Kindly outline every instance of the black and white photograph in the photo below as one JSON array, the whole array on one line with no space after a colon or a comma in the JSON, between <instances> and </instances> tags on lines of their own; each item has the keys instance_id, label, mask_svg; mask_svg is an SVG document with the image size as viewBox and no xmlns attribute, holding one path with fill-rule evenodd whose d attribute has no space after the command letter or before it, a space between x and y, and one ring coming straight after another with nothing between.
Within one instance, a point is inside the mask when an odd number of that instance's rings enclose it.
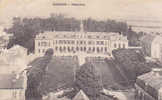
<instances>
[{"instance_id":1,"label":"black and white photograph","mask_svg":"<svg viewBox=\"0 0 162 100\"><path fill-rule=\"evenodd\" d=\"M0 0L0 100L162 100L162 0Z\"/></svg>"}]
</instances>

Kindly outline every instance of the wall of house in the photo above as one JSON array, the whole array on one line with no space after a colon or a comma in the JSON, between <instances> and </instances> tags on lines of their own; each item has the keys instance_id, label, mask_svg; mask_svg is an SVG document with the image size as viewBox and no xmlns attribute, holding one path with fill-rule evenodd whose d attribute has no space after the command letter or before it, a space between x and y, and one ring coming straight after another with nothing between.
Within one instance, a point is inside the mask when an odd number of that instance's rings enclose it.
<instances>
[{"instance_id":1,"label":"wall of house","mask_svg":"<svg viewBox=\"0 0 162 100\"><path fill-rule=\"evenodd\" d=\"M24 97L25 96L24 93L23 89L0 89L0 100L25 100Z\"/></svg>"},{"instance_id":2,"label":"wall of house","mask_svg":"<svg viewBox=\"0 0 162 100\"><path fill-rule=\"evenodd\" d=\"M135 100L157 100L154 98L145 91L139 86L136 84L135 85L135 90L136 88L135 96Z\"/></svg>"}]
</instances>

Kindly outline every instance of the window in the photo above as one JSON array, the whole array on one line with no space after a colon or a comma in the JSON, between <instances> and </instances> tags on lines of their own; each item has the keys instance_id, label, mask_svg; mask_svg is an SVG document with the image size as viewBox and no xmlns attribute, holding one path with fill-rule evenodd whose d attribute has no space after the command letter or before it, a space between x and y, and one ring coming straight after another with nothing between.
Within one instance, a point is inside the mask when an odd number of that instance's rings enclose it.
<instances>
[{"instance_id":1,"label":"window","mask_svg":"<svg viewBox=\"0 0 162 100\"><path fill-rule=\"evenodd\" d=\"M119 48L121 48L121 44L119 42Z\"/></svg>"},{"instance_id":2,"label":"window","mask_svg":"<svg viewBox=\"0 0 162 100\"><path fill-rule=\"evenodd\" d=\"M67 42L68 41L64 40L64 44L67 44Z\"/></svg>"},{"instance_id":3,"label":"window","mask_svg":"<svg viewBox=\"0 0 162 100\"><path fill-rule=\"evenodd\" d=\"M92 41L88 41L88 44L91 45L92 43Z\"/></svg>"},{"instance_id":4,"label":"window","mask_svg":"<svg viewBox=\"0 0 162 100\"><path fill-rule=\"evenodd\" d=\"M66 47L64 45L63 50L66 51Z\"/></svg>"},{"instance_id":5,"label":"window","mask_svg":"<svg viewBox=\"0 0 162 100\"><path fill-rule=\"evenodd\" d=\"M61 48L60 46L59 51L62 52L62 47Z\"/></svg>"},{"instance_id":6,"label":"window","mask_svg":"<svg viewBox=\"0 0 162 100\"><path fill-rule=\"evenodd\" d=\"M101 52L103 52L103 47L101 47Z\"/></svg>"},{"instance_id":7,"label":"window","mask_svg":"<svg viewBox=\"0 0 162 100\"><path fill-rule=\"evenodd\" d=\"M105 47L105 52L107 52L107 47Z\"/></svg>"},{"instance_id":8,"label":"window","mask_svg":"<svg viewBox=\"0 0 162 100\"><path fill-rule=\"evenodd\" d=\"M62 44L63 41L61 40L59 40L59 44Z\"/></svg>"},{"instance_id":9,"label":"window","mask_svg":"<svg viewBox=\"0 0 162 100\"><path fill-rule=\"evenodd\" d=\"M99 47L97 47L97 52L100 52Z\"/></svg>"},{"instance_id":10,"label":"window","mask_svg":"<svg viewBox=\"0 0 162 100\"><path fill-rule=\"evenodd\" d=\"M83 51L83 49L84 48L80 47L80 51Z\"/></svg>"},{"instance_id":11,"label":"window","mask_svg":"<svg viewBox=\"0 0 162 100\"><path fill-rule=\"evenodd\" d=\"M71 50L74 51L74 47L72 47Z\"/></svg>"},{"instance_id":12,"label":"window","mask_svg":"<svg viewBox=\"0 0 162 100\"><path fill-rule=\"evenodd\" d=\"M116 42L114 45L114 48L117 48Z\"/></svg>"},{"instance_id":13,"label":"window","mask_svg":"<svg viewBox=\"0 0 162 100\"><path fill-rule=\"evenodd\" d=\"M41 53L41 51L42 50L38 49L38 53Z\"/></svg>"},{"instance_id":14,"label":"window","mask_svg":"<svg viewBox=\"0 0 162 100\"><path fill-rule=\"evenodd\" d=\"M72 39L71 44L75 44L75 41L73 40Z\"/></svg>"},{"instance_id":15,"label":"window","mask_svg":"<svg viewBox=\"0 0 162 100\"><path fill-rule=\"evenodd\" d=\"M83 44L83 41L80 41L80 44Z\"/></svg>"},{"instance_id":16,"label":"window","mask_svg":"<svg viewBox=\"0 0 162 100\"><path fill-rule=\"evenodd\" d=\"M104 45L104 41L97 41L97 43L95 44L100 45Z\"/></svg>"},{"instance_id":17,"label":"window","mask_svg":"<svg viewBox=\"0 0 162 100\"><path fill-rule=\"evenodd\" d=\"M93 52L95 52L95 47L93 47Z\"/></svg>"},{"instance_id":18,"label":"window","mask_svg":"<svg viewBox=\"0 0 162 100\"><path fill-rule=\"evenodd\" d=\"M41 42L41 46L47 46L47 42Z\"/></svg>"},{"instance_id":19,"label":"window","mask_svg":"<svg viewBox=\"0 0 162 100\"><path fill-rule=\"evenodd\" d=\"M70 52L70 47L68 47L68 52Z\"/></svg>"},{"instance_id":20,"label":"window","mask_svg":"<svg viewBox=\"0 0 162 100\"><path fill-rule=\"evenodd\" d=\"M40 46L40 42L38 42L38 46Z\"/></svg>"},{"instance_id":21,"label":"window","mask_svg":"<svg viewBox=\"0 0 162 100\"><path fill-rule=\"evenodd\" d=\"M56 52L58 49L57 45L55 48Z\"/></svg>"},{"instance_id":22,"label":"window","mask_svg":"<svg viewBox=\"0 0 162 100\"><path fill-rule=\"evenodd\" d=\"M76 47L76 51L79 51L79 47Z\"/></svg>"},{"instance_id":23,"label":"window","mask_svg":"<svg viewBox=\"0 0 162 100\"><path fill-rule=\"evenodd\" d=\"M123 48L125 48L125 44L123 44Z\"/></svg>"},{"instance_id":24,"label":"window","mask_svg":"<svg viewBox=\"0 0 162 100\"><path fill-rule=\"evenodd\" d=\"M84 47L84 51L86 51L86 47Z\"/></svg>"},{"instance_id":25,"label":"window","mask_svg":"<svg viewBox=\"0 0 162 100\"><path fill-rule=\"evenodd\" d=\"M77 44L79 44L79 41L77 41Z\"/></svg>"},{"instance_id":26,"label":"window","mask_svg":"<svg viewBox=\"0 0 162 100\"><path fill-rule=\"evenodd\" d=\"M45 53L45 49L44 48L42 52Z\"/></svg>"},{"instance_id":27,"label":"window","mask_svg":"<svg viewBox=\"0 0 162 100\"><path fill-rule=\"evenodd\" d=\"M91 51L91 47L89 47L88 50Z\"/></svg>"}]
</instances>

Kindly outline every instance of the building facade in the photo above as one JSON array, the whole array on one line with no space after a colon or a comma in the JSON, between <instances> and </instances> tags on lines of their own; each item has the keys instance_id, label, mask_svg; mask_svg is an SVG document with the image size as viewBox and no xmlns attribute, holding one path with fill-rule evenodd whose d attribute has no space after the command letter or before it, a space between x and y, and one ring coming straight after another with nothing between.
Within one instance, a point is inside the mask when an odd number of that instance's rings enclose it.
<instances>
[{"instance_id":1,"label":"building facade","mask_svg":"<svg viewBox=\"0 0 162 100\"><path fill-rule=\"evenodd\" d=\"M145 55L154 59L156 59L160 61L162 61L162 43L161 39L162 41L162 36L160 35L148 35L144 36L141 40L141 45Z\"/></svg>"},{"instance_id":2,"label":"building facade","mask_svg":"<svg viewBox=\"0 0 162 100\"><path fill-rule=\"evenodd\" d=\"M13 73L7 74L0 74L0 81L1 79L0 86L0 96L1 100L25 100L25 92L27 80L26 78L26 74L27 73L23 72L20 74Z\"/></svg>"},{"instance_id":3,"label":"building facade","mask_svg":"<svg viewBox=\"0 0 162 100\"><path fill-rule=\"evenodd\" d=\"M48 48L53 48L54 50L54 54L57 56L72 56L80 54L82 52L86 54L86 55L95 56L111 56L111 54L112 50L120 48L128 48L128 42L127 37L124 36L117 33L112 33L94 32L86 32L82 31L78 32L58 32L52 31L54 32L49 32L41 33L35 37L35 54L38 55L43 55Z\"/></svg>"},{"instance_id":4,"label":"building facade","mask_svg":"<svg viewBox=\"0 0 162 100\"><path fill-rule=\"evenodd\" d=\"M156 68L156 70L153 70L153 71L140 76L137 79L135 85L136 90L135 95L135 100L162 100L162 73L161 69L159 72Z\"/></svg>"}]
</instances>

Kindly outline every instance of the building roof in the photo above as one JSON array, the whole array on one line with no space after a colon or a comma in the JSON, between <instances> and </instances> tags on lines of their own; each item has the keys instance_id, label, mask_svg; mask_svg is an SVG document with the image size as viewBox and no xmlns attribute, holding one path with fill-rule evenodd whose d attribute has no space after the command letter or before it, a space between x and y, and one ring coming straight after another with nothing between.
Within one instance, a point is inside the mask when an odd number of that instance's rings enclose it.
<instances>
[{"instance_id":1,"label":"building roof","mask_svg":"<svg viewBox=\"0 0 162 100\"><path fill-rule=\"evenodd\" d=\"M63 31L54 31L52 32L47 32L41 33L36 36L36 39L47 39L60 38L64 38L62 39L66 38L81 39L79 38L86 39L84 38L93 39L100 39L111 40L109 39L113 40L117 40L115 39L120 40L125 40L123 41L127 40L126 36L120 35L119 33L111 32L105 33L107 32L79 32ZM103 35L100 35L101 34Z\"/></svg>"},{"instance_id":2,"label":"building roof","mask_svg":"<svg viewBox=\"0 0 162 100\"><path fill-rule=\"evenodd\" d=\"M81 90L80 90L72 100L89 100L88 96Z\"/></svg>"},{"instance_id":3,"label":"building roof","mask_svg":"<svg viewBox=\"0 0 162 100\"><path fill-rule=\"evenodd\" d=\"M148 85L157 90L160 90L158 89L162 88L162 71L156 72L152 72L154 71L147 73L138 77L137 80L141 80L143 83ZM136 83L139 85L141 84Z\"/></svg>"},{"instance_id":4,"label":"building roof","mask_svg":"<svg viewBox=\"0 0 162 100\"><path fill-rule=\"evenodd\" d=\"M24 84L23 85L24 81L24 77L22 76L17 79L16 78L15 74L1 74L0 77L0 89L23 89L24 88L23 86Z\"/></svg>"},{"instance_id":5,"label":"building roof","mask_svg":"<svg viewBox=\"0 0 162 100\"><path fill-rule=\"evenodd\" d=\"M150 44L152 44L152 43L156 36L154 35L149 34L144 36L139 40L143 43Z\"/></svg>"},{"instance_id":6,"label":"building roof","mask_svg":"<svg viewBox=\"0 0 162 100\"><path fill-rule=\"evenodd\" d=\"M158 43L162 44L162 43L161 39L162 41L162 36L161 35L157 35L154 39L153 42L154 44Z\"/></svg>"}]
</instances>

